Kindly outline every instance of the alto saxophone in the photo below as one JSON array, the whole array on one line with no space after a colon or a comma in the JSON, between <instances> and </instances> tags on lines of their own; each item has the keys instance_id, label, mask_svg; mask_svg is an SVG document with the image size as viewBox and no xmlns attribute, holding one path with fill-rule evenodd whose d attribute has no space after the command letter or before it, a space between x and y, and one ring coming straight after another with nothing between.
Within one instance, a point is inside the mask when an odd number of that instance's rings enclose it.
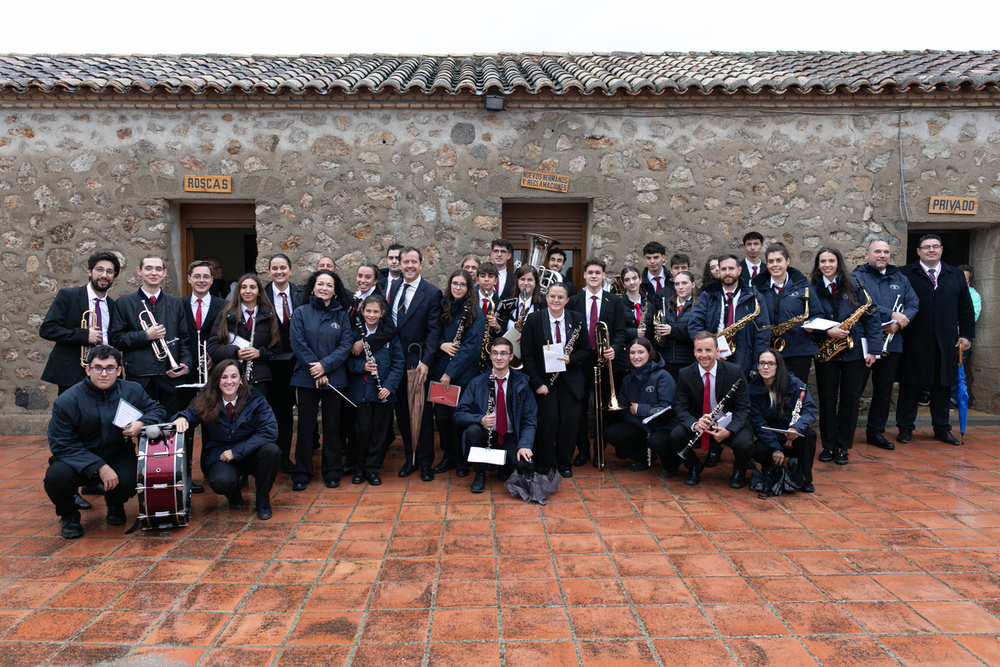
<instances>
[{"instance_id":1,"label":"alto saxophone","mask_svg":"<svg viewBox=\"0 0 1000 667\"><path fill-rule=\"evenodd\" d=\"M805 287L804 294L804 313L778 325L773 325L771 329L772 341L772 347L780 353L785 349L785 342L782 335L793 327L809 318L809 287Z\"/></svg>"},{"instance_id":2,"label":"alto saxophone","mask_svg":"<svg viewBox=\"0 0 1000 667\"><path fill-rule=\"evenodd\" d=\"M816 362L827 362L845 349L853 349L854 345L853 339L850 335L850 330L861 318L867 311L872 304L872 300L870 294L859 285L858 289L865 294L865 302L859 308L840 324L838 328L848 332L848 336L842 339L829 338L820 344L819 353L815 356Z\"/></svg>"},{"instance_id":3,"label":"alto saxophone","mask_svg":"<svg viewBox=\"0 0 1000 667\"><path fill-rule=\"evenodd\" d=\"M731 355L735 355L736 351L735 345L735 341L730 343L729 340L731 338L755 318L760 312L760 305L759 300L755 294L754 298L755 304L755 310L733 324L719 332L716 337L725 337L729 346Z\"/></svg>"}]
</instances>

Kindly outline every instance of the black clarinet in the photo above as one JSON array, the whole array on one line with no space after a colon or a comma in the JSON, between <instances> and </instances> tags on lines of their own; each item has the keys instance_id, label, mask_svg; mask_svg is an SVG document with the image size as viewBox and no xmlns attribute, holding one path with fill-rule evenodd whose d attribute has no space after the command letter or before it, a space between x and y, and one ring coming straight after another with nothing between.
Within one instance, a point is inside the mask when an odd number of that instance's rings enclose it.
<instances>
[{"instance_id":1,"label":"black clarinet","mask_svg":"<svg viewBox=\"0 0 1000 667\"><path fill-rule=\"evenodd\" d=\"M725 404L732 396L744 379L738 378L724 397L716 403L715 408L707 415L714 426L719 415L720 415ZM697 432L695 435L679 453L679 457L683 459L692 451L694 446L701 438L705 432Z\"/></svg>"}]
</instances>

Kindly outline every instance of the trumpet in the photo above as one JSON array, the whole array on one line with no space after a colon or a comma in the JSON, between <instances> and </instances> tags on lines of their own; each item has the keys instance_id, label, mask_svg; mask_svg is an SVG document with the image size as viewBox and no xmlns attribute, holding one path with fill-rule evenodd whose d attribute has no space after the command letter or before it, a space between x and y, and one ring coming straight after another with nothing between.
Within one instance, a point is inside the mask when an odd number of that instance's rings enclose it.
<instances>
[{"instance_id":1,"label":"trumpet","mask_svg":"<svg viewBox=\"0 0 1000 667\"><path fill-rule=\"evenodd\" d=\"M183 368L176 362L169 349L169 343L177 341L176 338L170 341L161 338L150 341L156 359L160 361L168 361L171 372L179 372ZM145 331L158 325L154 315L149 309L145 301L142 301L142 310L139 314L139 321L142 328Z\"/></svg>"},{"instance_id":2,"label":"trumpet","mask_svg":"<svg viewBox=\"0 0 1000 667\"><path fill-rule=\"evenodd\" d=\"M88 337L89 335L89 330L94 327L96 320L96 312L93 310L86 310L82 315L80 327L88 331ZM87 367L87 358L92 348L93 347L88 344L81 347L81 352L80 363L82 367Z\"/></svg>"},{"instance_id":3,"label":"trumpet","mask_svg":"<svg viewBox=\"0 0 1000 667\"><path fill-rule=\"evenodd\" d=\"M203 388L208 382L209 362L207 352L207 340L201 340L199 333L198 352L198 382L178 385L178 388Z\"/></svg>"},{"instance_id":4,"label":"trumpet","mask_svg":"<svg viewBox=\"0 0 1000 667\"><path fill-rule=\"evenodd\" d=\"M881 355L886 355L887 353L888 347L894 336L894 333L889 333L884 336L883 346L881 351ZM904 309L904 305L900 302L901 298L901 295L897 295L891 312L896 313L902 313Z\"/></svg>"}]
</instances>

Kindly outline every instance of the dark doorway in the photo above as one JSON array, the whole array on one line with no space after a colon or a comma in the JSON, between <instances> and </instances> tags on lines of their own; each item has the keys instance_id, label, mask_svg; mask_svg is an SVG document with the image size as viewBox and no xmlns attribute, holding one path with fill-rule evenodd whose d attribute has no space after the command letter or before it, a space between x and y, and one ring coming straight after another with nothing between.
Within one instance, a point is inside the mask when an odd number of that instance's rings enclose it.
<instances>
[{"instance_id":1,"label":"dark doorway","mask_svg":"<svg viewBox=\"0 0 1000 667\"><path fill-rule=\"evenodd\" d=\"M243 274L255 271L257 256L255 205L251 203L216 202L208 203L180 203L180 221L183 232L182 269L186 271L187 264L196 259L215 258L222 270L222 278L227 285L235 281ZM183 292L187 294L190 288L182 278Z\"/></svg>"},{"instance_id":2,"label":"dark doorway","mask_svg":"<svg viewBox=\"0 0 1000 667\"><path fill-rule=\"evenodd\" d=\"M931 229L923 229L909 232L907 236L906 263L911 263L919 259L916 251L919 241L925 234L932 233L937 235L941 238L943 247L942 261L949 265L956 266L963 264L969 264L971 235L969 230L936 231Z\"/></svg>"},{"instance_id":3,"label":"dark doorway","mask_svg":"<svg viewBox=\"0 0 1000 667\"><path fill-rule=\"evenodd\" d=\"M524 235L529 233L543 235L556 239L559 243L551 247L563 250L567 256L566 266L562 272L578 286L582 285L582 275L583 253L586 248L586 234L589 215L589 203L504 203L502 210L502 236L512 242L514 249L514 261L526 262L529 242Z\"/></svg>"}]
</instances>

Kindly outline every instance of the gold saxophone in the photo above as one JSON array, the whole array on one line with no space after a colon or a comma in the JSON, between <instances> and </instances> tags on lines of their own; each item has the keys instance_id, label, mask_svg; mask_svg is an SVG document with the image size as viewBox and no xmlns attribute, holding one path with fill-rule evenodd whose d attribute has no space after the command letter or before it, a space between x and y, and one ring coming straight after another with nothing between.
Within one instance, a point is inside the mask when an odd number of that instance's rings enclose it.
<instances>
[{"instance_id":1,"label":"gold saxophone","mask_svg":"<svg viewBox=\"0 0 1000 667\"><path fill-rule=\"evenodd\" d=\"M807 286L804 291L804 313L778 325L773 325L771 329L772 341L772 347L779 352L783 351L785 347L785 342L782 335L793 327L809 318L809 289Z\"/></svg>"},{"instance_id":2,"label":"gold saxophone","mask_svg":"<svg viewBox=\"0 0 1000 667\"><path fill-rule=\"evenodd\" d=\"M488 303L488 308L486 318L487 319L481 344L481 353L479 363L479 370L481 373L492 367L490 356L490 344L492 340L492 331L488 321L489 317L494 315L495 311L495 307L491 298Z\"/></svg>"},{"instance_id":3,"label":"gold saxophone","mask_svg":"<svg viewBox=\"0 0 1000 667\"><path fill-rule=\"evenodd\" d=\"M736 355L735 340L731 344L728 339L732 337L754 319L760 312L760 306L759 299L756 295L754 296L755 306L754 311L719 332L716 336L726 338L730 348L731 355Z\"/></svg>"},{"instance_id":4,"label":"gold saxophone","mask_svg":"<svg viewBox=\"0 0 1000 667\"><path fill-rule=\"evenodd\" d=\"M819 352L815 357L816 362L827 362L845 349L853 349L854 345L852 337L849 335L844 339L829 338L821 343L819 347ZM872 304L872 299L868 292L859 286L858 288L864 293L865 301L860 307L840 324L838 328L848 332L861 318L867 311Z\"/></svg>"}]
</instances>

